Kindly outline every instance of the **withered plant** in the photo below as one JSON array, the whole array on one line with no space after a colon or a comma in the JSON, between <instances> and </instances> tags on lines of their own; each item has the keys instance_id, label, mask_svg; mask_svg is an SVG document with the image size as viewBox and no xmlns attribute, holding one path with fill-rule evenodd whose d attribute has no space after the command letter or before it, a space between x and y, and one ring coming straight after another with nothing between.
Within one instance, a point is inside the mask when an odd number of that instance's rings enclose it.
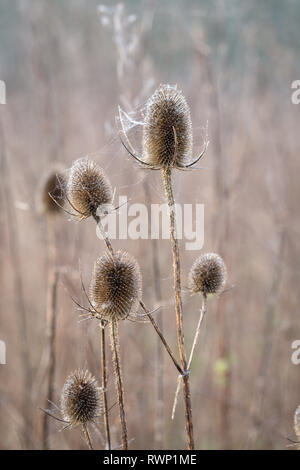
<instances>
[{"instance_id":1,"label":"withered plant","mask_svg":"<svg viewBox=\"0 0 300 470\"><path fill-rule=\"evenodd\" d=\"M189 449L194 449L194 443L191 400L189 378L184 343L181 285L181 276L179 246L176 231L176 216L172 180L172 169L185 170L191 168L204 154L207 144L205 144L204 149L196 158L192 159L192 146L193 142L192 125L189 107L181 91L175 86L171 86L167 84L159 87L149 99L145 107L143 127L143 153L141 154L134 149L124 127L120 133L122 143L131 156L144 168L155 170L161 170L164 188L169 209L170 225L170 233L173 261L173 271L177 333L181 367L182 370L187 439ZM120 122L123 123L122 117L120 113Z\"/></svg>"},{"instance_id":2,"label":"withered plant","mask_svg":"<svg viewBox=\"0 0 300 470\"><path fill-rule=\"evenodd\" d=\"M183 375L182 370L152 315L146 307L141 298L141 277L139 265L131 256L124 252L115 252L111 242L103 227L101 219L112 206L112 193L110 184L102 169L94 162L85 158L75 161L71 169L66 191L66 198L73 212L67 212L81 220L92 216L96 222L99 230L105 242L108 252L97 260L95 264L90 290L90 295L88 295L82 282L82 287L88 301L88 307L83 306L73 299L79 308L87 312L87 318L95 318L99 320L102 331L102 377L103 393L106 393L106 375L104 337L104 329L106 325L110 324L112 350L122 431L122 446L125 451L128 447L128 441L124 402L124 395L120 361L118 331L118 321L128 318L134 321L145 321L145 316L150 321L179 373ZM104 413L106 417L107 439L109 435L107 408L107 400L104 395ZM139 304L145 314L141 315L135 314Z\"/></svg>"},{"instance_id":3,"label":"withered plant","mask_svg":"<svg viewBox=\"0 0 300 470\"><path fill-rule=\"evenodd\" d=\"M200 310L200 314L187 366L187 369L190 370L195 350L199 337L202 323L207 310L207 296L221 293L225 286L227 275L226 267L222 258L218 255L214 253L207 253L199 256L191 267L189 274L189 289L192 294L196 294L200 293L202 296L202 305ZM175 412L177 403L181 380L181 376L179 376L172 412L172 419L174 419Z\"/></svg>"}]
</instances>

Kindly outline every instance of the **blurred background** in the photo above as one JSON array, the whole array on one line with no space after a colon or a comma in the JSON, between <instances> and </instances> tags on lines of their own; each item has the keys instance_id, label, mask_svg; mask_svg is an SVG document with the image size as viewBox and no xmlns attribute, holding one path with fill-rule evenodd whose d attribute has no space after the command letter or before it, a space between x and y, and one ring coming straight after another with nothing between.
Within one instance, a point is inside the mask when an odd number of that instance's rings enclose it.
<instances>
[{"instance_id":1,"label":"blurred background","mask_svg":"<svg viewBox=\"0 0 300 470\"><path fill-rule=\"evenodd\" d=\"M174 173L175 196L178 203L205 204L205 243L201 252L218 252L226 261L231 289L210 301L191 372L192 405L197 449L286 449L294 435L293 415L300 402L300 367L291 362L292 342L300 338L299 315L300 290L299 149L299 105L291 104L292 82L300 78L299 49L300 4L295 0L254 0L250 2L234 0L185 0L108 2L102 5L96 0L0 0L0 79L6 82L6 105L0 105L1 225L0 339L6 343L6 365L0 365L0 448L5 449L43 449L43 413L38 407L47 408L48 335L47 312L54 294L56 323L53 402L59 407L61 389L68 374L79 367L87 368L100 380L100 341L97 320L78 323L78 312L69 294L84 302L79 273L88 287L94 260L105 251L92 220L76 222L63 212L53 220L37 211L38 192L45 173L58 163L67 170L75 159L88 154L104 168L116 190L116 196L127 196L133 202L164 203L160 173L140 169L127 155L119 141L115 120L119 105L128 112L138 110L160 83L177 83L190 103L194 130L194 155L202 148L206 126L210 145L196 171ZM182 397L172 422L171 413L178 374L158 342L151 325L124 321L119 329L130 445L132 449L184 449L186 444ZM172 288L171 255L169 240L116 240L113 246L126 249L138 259L143 273L143 299L150 309L163 306L155 315L174 351L178 354ZM51 449L86 449L79 429L60 431L63 425L53 419L49 421ZM186 352L190 351L202 299L184 292L183 297ZM183 241L181 245L183 287L187 285L188 270L199 252L186 250ZM110 412L113 446L121 445L117 405ZM108 392L110 406L116 402L109 347L107 348L109 373ZM90 430L95 447L103 449L103 422L99 419L98 427ZM49 279L50 264L59 275L54 286ZM51 405L52 412L60 418L60 411Z\"/></svg>"}]
</instances>

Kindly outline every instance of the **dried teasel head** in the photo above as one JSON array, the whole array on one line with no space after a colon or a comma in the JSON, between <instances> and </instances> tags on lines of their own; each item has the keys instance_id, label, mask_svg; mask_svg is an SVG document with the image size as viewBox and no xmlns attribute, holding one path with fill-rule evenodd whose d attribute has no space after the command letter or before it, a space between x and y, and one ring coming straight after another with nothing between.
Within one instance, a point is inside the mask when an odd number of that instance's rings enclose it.
<instances>
[{"instance_id":1,"label":"dried teasel head","mask_svg":"<svg viewBox=\"0 0 300 470\"><path fill-rule=\"evenodd\" d=\"M69 202L79 219L84 219L96 214L98 208L104 205L112 203L113 195L112 187L102 168L97 163L85 157L75 161L71 167L67 187L67 197Z\"/></svg>"},{"instance_id":2,"label":"dried teasel head","mask_svg":"<svg viewBox=\"0 0 300 470\"><path fill-rule=\"evenodd\" d=\"M295 412L294 417L294 426L295 432L299 441L300 441L300 405L299 405Z\"/></svg>"},{"instance_id":3,"label":"dried teasel head","mask_svg":"<svg viewBox=\"0 0 300 470\"><path fill-rule=\"evenodd\" d=\"M101 413L102 406L101 397L101 389L98 385L96 380L89 371L77 370L69 375L64 385L61 396L61 410L65 421L69 423L73 426L84 424L97 418Z\"/></svg>"},{"instance_id":4,"label":"dried teasel head","mask_svg":"<svg viewBox=\"0 0 300 470\"><path fill-rule=\"evenodd\" d=\"M208 294L213 294L221 292L225 286L227 275L226 267L222 258L218 254L212 253L207 253L201 255L194 263L189 274L189 287L192 292L197 293L199 292L205 295Z\"/></svg>"},{"instance_id":5,"label":"dried teasel head","mask_svg":"<svg viewBox=\"0 0 300 470\"><path fill-rule=\"evenodd\" d=\"M141 295L141 287L142 283L140 269L138 264L134 258L124 251L118 251L113 255L109 254L105 254L97 259L95 263L90 288L90 296L92 304L96 311L105 319L109 321L118 321L126 318L131 314L135 314Z\"/></svg>"},{"instance_id":6,"label":"dried teasel head","mask_svg":"<svg viewBox=\"0 0 300 470\"><path fill-rule=\"evenodd\" d=\"M38 186L37 197L37 209L39 213L46 215L54 215L59 213L62 211L62 207L64 203L64 194L66 182L65 180L65 176L61 168L57 167L52 169L43 175Z\"/></svg>"},{"instance_id":7,"label":"dried teasel head","mask_svg":"<svg viewBox=\"0 0 300 470\"><path fill-rule=\"evenodd\" d=\"M181 91L176 87L169 85L161 85L150 98L146 104L145 119L143 130L143 157L146 163L158 168L174 167L181 168L190 161L192 154L192 146L193 142L191 117L189 107Z\"/></svg>"}]
</instances>

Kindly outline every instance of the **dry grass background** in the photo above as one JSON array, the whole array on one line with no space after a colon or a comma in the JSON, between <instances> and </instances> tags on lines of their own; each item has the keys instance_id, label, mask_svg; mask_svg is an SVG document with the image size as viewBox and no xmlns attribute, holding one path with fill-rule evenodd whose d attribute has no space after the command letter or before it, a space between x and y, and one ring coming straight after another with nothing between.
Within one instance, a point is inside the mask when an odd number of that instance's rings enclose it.
<instances>
[{"instance_id":1,"label":"dry grass background","mask_svg":"<svg viewBox=\"0 0 300 470\"><path fill-rule=\"evenodd\" d=\"M298 51L300 46L299 23L300 9L296 2L263 1L243 2L215 0L208 5L205 1L125 2L124 18L136 13L136 24L123 30L125 41L135 29L138 47L133 56L120 54L119 36L100 22L96 1L0 1L0 77L7 84L7 104L1 107L1 205L0 338L7 344L7 365L0 366L0 445L2 449L41 448L42 413L37 408L45 404L46 386L44 377L47 263L47 222L34 210L38 182L49 166L58 161L67 169L76 158L89 154L104 168L117 192L136 202L145 202L147 189L154 203L164 202L160 176L134 167L118 140L115 122L118 103L127 110L142 103L160 82L178 83L190 104L198 148L207 120L210 145L199 170L175 174L175 195L178 203L205 203L205 244L202 251L217 251L225 260L233 289L210 302L191 376L192 398L196 448L222 448L287 448L287 436L293 438L293 414L300 401L300 368L291 363L291 342L299 338L300 224L298 217L299 193L299 108L291 103L291 82L299 77ZM94 260L104 251L104 244L97 238L93 221L70 222L64 214L55 224L56 263L60 270L57 305L56 372L54 391L56 404L66 376L77 367L88 367L96 377L100 377L100 355L98 327L94 322L78 323L78 314L67 291L80 298L79 259L85 283L89 283ZM131 448L155 448L156 372L156 337L150 325L123 322L120 329L126 405ZM148 306L156 307L155 280L161 289L164 308L160 311L168 340L177 351L174 307L172 303L171 251L168 240L159 241L154 247L159 253L159 278L155 279L151 241L115 241L114 247L126 249L138 259L143 273L144 299ZM169 419L178 375L164 353L164 434L160 445L165 448L185 448L185 438L182 399L173 422ZM78 430L59 432L60 423L51 421L52 447L65 449L86 448ZM184 294L185 339L188 351L198 318L199 298ZM186 251L181 243L183 284L187 284L188 271L198 252ZM119 434L118 412L116 406L110 413L113 440L117 445ZM109 363L109 404L115 401L112 371ZM30 369L25 392L23 374L27 350ZM26 319L27 339L20 319L23 311ZM24 440L24 412L30 425ZM101 441L93 430L93 439Z\"/></svg>"}]
</instances>

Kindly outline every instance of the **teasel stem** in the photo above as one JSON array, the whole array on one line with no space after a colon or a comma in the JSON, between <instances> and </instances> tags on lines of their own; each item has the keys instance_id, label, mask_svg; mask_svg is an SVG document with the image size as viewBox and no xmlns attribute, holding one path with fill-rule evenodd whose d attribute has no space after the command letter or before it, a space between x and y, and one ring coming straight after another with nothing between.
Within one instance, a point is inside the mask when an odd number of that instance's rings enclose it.
<instances>
[{"instance_id":1,"label":"teasel stem","mask_svg":"<svg viewBox=\"0 0 300 470\"><path fill-rule=\"evenodd\" d=\"M151 323L161 340L167 352L171 358L175 366L181 375L184 375L184 373L167 342L164 337L159 327L155 321L153 317L148 311L145 305L141 299L139 303L141 307L148 317ZM114 252L111 242L108 237L103 227L100 217L94 214L94 218L102 235L108 249L113 256Z\"/></svg>"},{"instance_id":2,"label":"teasel stem","mask_svg":"<svg viewBox=\"0 0 300 470\"><path fill-rule=\"evenodd\" d=\"M90 450L93 450L93 448L90 436L88 430L87 426L86 424L82 424L82 429L84 437L88 446Z\"/></svg>"},{"instance_id":3,"label":"teasel stem","mask_svg":"<svg viewBox=\"0 0 300 470\"><path fill-rule=\"evenodd\" d=\"M188 362L187 369L190 370L191 365L194 353L198 340L203 320L206 313L207 305L207 298L206 294L203 294L203 299L199 319L194 338ZM177 388L175 394L174 402L172 412L172 419L174 419L177 404L178 400L178 396L180 388L181 380L182 376L180 375L179 374Z\"/></svg>"},{"instance_id":4,"label":"teasel stem","mask_svg":"<svg viewBox=\"0 0 300 470\"><path fill-rule=\"evenodd\" d=\"M104 419L104 423L106 435L106 448L111 451L111 442L109 422L108 406L107 393L107 380L106 357L106 352L105 345L106 347L105 336L105 330L104 326L100 322L99 326L100 328L101 342L101 356L102 378L103 400Z\"/></svg>"},{"instance_id":5,"label":"teasel stem","mask_svg":"<svg viewBox=\"0 0 300 470\"><path fill-rule=\"evenodd\" d=\"M48 244L48 269L47 292L46 321L46 326L47 356L48 360L47 369L47 385L46 408L48 404L54 401L54 394L55 372L56 363L55 350L56 322L57 287L59 274L55 267L55 234L54 219L52 215L48 215L47 220ZM50 417L46 414L44 414L43 427L43 448L49 450L51 446L50 437Z\"/></svg>"},{"instance_id":6,"label":"teasel stem","mask_svg":"<svg viewBox=\"0 0 300 470\"><path fill-rule=\"evenodd\" d=\"M115 321L110 322L111 342L113 361L114 367L115 377L117 388L119 408L120 419L122 431L122 450L128 450L128 441L126 420L124 404L124 393L121 370L119 346L118 323Z\"/></svg>"},{"instance_id":7,"label":"teasel stem","mask_svg":"<svg viewBox=\"0 0 300 470\"><path fill-rule=\"evenodd\" d=\"M114 252L111 242L104 229L100 218L97 214L94 213L93 216L94 220L95 220L103 238L107 247L108 250L113 256Z\"/></svg>"},{"instance_id":8,"label":"teasel stem","mask_svg":"<svg viewBox=\"0 0 300 470\"><path fill-rule=\"evenodd\" d=\"M185 408L186 427L188 446L189 451L194 449L194 447L192 412L189 378L189 374L187 370L186 358L184 348L184 339L183 326L182 309L181 288L180 265L180 259L178 242L176 234L176 222L175 205L172 187L171 168L169 167L162 168L162 176L169 209L171 242L173 259L173 270L175 299L175 305L177 328L177 333L180 359L181 363L181 367L184 372L183 379L183 392Z\"/></svg>"},{"instance_id":9,"label":"teasel stem","mask_svg":"<svg viewBox=\"0 0 300 470\"><path fill-rule=\"evenodd\" d=\"M184 375L184 374L179 364L171 350L162 333L159 328L158 324L155 321L151 313L149 313L146 307L142 301L140 301L140 304L142 308L148 317L150 321L161 340L167 352L172 360L174 364L181 376Z\"/></svg>"}]
</instances>

